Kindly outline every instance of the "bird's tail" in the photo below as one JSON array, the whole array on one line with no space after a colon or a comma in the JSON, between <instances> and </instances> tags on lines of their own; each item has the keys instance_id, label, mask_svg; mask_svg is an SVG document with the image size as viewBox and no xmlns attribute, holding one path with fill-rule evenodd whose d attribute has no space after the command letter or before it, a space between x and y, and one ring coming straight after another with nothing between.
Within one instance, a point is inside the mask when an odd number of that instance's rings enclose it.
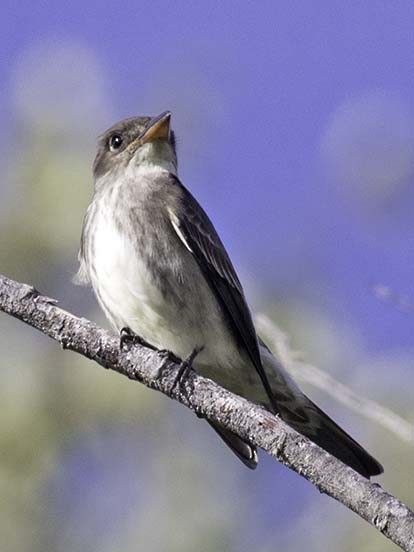
<instances>
[{"instance_id":1,"label":"bird's tail","mask_svg":"<svg viewBox=\"0 0 414 552\"><path fill-rule=\"evenodd\" d=\"M222 439L225 443L233 452L248 468L253 469L257 468L258 458L256 447L246 442L237 435L228 430L224 429L220 425L210 421L207 421Z\"/></svg>"},{"instance_id":2,"label":"bird's tail","mask_svg":"<svg viewBox=\"0 0 414 552\"><path fill-rule=\"evenodd\" d=\"M268 377L273 394L271 398L273 410L279 413L282 419L294 429L308 438L328 452L367 478L382 473L383 468L368 452L343 430L305 395L291 378L265 345L261 342L260 347L263 366Z\"/></svg>"}]
</instances>

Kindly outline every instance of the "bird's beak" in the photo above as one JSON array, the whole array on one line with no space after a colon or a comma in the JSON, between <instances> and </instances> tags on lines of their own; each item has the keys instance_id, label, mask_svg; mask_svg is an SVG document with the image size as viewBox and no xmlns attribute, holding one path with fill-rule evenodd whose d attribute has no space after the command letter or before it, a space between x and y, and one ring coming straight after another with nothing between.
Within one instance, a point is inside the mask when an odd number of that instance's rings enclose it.
<instances>
[{"instance_id":1,"label":"bird's beak","mask_svg":"<svg viewBox=\"0 0 414 552\"><path fill-rule=\"evenodd\" d=\"M166 111L161 114L151 119L146 130L145 130L141 136L141 140L145 143L145 142L156 139L168 139L170 131L170 125L171 113L168 111Z\"/></svg>"},{"instance_id":2,"label":"bird's beak","mask_svg":"<svg viewBox=\"0 0 414 552\"><path fill-rule=\"evenodd\" d=\"M159 139L168 139L170 132L170 125L171 113L168 111L166 111L161 114L157 116L152 118L148 124L147 128L141 134L134 142L137 146L147 143L152 140Z\"/></svg>"}]
</instances>

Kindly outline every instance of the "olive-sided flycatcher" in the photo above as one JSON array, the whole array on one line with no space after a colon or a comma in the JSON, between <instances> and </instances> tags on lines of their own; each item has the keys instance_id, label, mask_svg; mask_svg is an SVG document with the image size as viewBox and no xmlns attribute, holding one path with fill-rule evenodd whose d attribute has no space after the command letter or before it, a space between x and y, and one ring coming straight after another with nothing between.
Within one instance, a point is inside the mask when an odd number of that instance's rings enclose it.
<instances>
[{"instance_id":1,"label":"olive-sided flycatcher","mask_svg":"<svg viewBox=\"0 0 414 552\"><path fill-rule=\"evenodd\" d=\"M199 351L193 362L195 370L235 393L264 406L301 433L366 477L383 472L381 465L310 400L305 396L265 345L257 336L241 284L224 246L206 213L177 177L177 160L174 134L170 127L171 114L166 112L156 117L136 117L124 120L114 125L100 137L93 169L95 187L93 199L86 212L81 239L79 281L92 284L96 296L109 321L119 331L125 329L160 349L166 349L183 360L194 351ZM255 448L231 432L211 422L213 427L226 443L248 467L255 468L258 460Z\"/></svg>"}]
</instances>

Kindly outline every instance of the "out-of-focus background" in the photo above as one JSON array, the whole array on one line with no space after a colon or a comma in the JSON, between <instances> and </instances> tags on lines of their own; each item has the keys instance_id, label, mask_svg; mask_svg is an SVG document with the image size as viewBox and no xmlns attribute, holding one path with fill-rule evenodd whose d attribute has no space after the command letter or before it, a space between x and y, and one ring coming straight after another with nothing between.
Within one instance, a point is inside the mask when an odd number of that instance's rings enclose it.
<instances>
[{"instance_id":1,"label":"out-of-focus background","mask_svg":"<svg viewBox=\"0 0 414 552\"><path fill-rule=\"evenodd\" d=\"M235 263L253 310L273 318L307 360L355 391L413 422L414 354L414 4L408 1L229 2L15 2L4 0L0 11L0 272L33 285L67 309L106 325L89 290L72 285L83 215L92 193L91 169L96 136L121 117L171 110L178 141L180 176L210 214ZM263 454L257 471L249 472L219 441L207 425L179 405L69 352L4 314L0 318L0 549L5 552L232 551L393 551L396 547L343 507L319 493L304 480ZM309 394L384 464L385 474L378 481L409 505L414 506L413 444L340 403L326 392L304 384Z\"/></svg>"}]
</instances>

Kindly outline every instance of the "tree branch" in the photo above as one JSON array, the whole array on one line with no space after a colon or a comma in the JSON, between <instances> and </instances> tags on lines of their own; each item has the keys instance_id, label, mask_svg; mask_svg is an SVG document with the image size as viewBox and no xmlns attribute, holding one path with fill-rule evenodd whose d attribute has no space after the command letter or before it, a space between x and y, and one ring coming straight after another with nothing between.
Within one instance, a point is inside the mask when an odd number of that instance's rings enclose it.
<instances>
[{"instance_id":1,"label":"tree branch","mask_svg":"<svg viewBox=\"0 0 414 552\"><path fill-rule=\"evenodd\" d=\"M358 514L404 550L414 552L414 514L401 502L381 488L378 484L370 482L288 426L279 418L262 408L222 388L210 380L191 371L184 383L181 394L174 384L179 366L162 353L137 345L121 350L119 346L119 338L100 328L84 318L78 318L56 306L56 301L41 295L31 286L14 281L0 275L0 309L32 326L60 343L64 349L69 349L97 362L101 365L157 390L189 407L199 415L218 423L259 447L308 480L322 492L334 498Z\"/></svg>"}]
</instances>

